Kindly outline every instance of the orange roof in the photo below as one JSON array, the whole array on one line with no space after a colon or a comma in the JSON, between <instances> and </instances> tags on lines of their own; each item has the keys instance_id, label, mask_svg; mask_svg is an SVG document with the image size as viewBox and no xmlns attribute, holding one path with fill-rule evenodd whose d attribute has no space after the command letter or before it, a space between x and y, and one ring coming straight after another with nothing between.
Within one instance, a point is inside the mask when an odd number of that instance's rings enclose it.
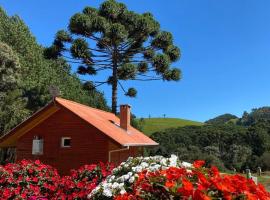
<instances>
[{"instance_id":1,"label":"orange roof","mask_svg":"<svg viewBox=\"0 0 270 200\"><path fill-rule=\"evenodd\" d=\"M56 102L63 106L81 118L94 126L108 136L120 144L124 146L138 146L159 145L157 143L136 129L132 127L127 131L123 129L119 126L121 120L117 116L112 113L93 108L68 100L61 98L55 98Z\"/></svg>"},{"instance_id":2,"label":"orange roof","mask_svg":"<svg viewBox=\"0 0 270 200\"><path fill-rule=\"evenodd\" d=\"M85 105L72 101L57 97L54 102L62 106L72 112L76 115L82 119L95 127L112 139L123 146L144 146L159 145L157 143L136 129L130 126L130 127L127 131L123 129L119 126L121 120L117 116L112 113L89 107ZM7 134L0 138L0 147L5 145L11 141L17 140L23 133L19 134L17 129L23 129L25 124L29 123L35 115L47 108L51 107L52 102L43 109L16 127ZM52 114L55 112L51 112Z\"/></svg>"}]
</instances>

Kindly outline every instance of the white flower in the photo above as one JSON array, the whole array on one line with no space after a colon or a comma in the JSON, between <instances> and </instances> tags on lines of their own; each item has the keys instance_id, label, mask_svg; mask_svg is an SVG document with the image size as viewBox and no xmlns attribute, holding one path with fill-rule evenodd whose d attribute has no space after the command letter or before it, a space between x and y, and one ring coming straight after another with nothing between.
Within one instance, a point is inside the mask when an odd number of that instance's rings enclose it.
<instances>
[{"instance_id":1,"label":"white flower","mask_svg":"<svg viewBox=\"0 0 270 200\"><path fill-rule=\"evenodd\" d=\"M171 157L169 159L170 163L169 166L174 167L178 166L177 165L178 157L175 155L171 155Z\"/></svg>"},{"instance_id":2,"label":"white flower","mask_svg":"<svg viewBox=\"0 0 270 200\"><path fill-rule=\"evenodd\" d=\"M119 184L116 182L115 181L112 185L113 190L114 189L119 187Z\"/></svg>"},{"instance_id":3,"label":"white flower","mask_svg":"<svg viewBox=\"0 0 270 200\"><path fill-rule=\"evenodd\" d=\"M121 189L120 192L121 196L122 195L126 193L126 190L125 189Z\"/></svg>"},{"instance_id":4,"label":"white flower","mask_svg":"<svg viewBox=\"0 0 270 200\"><path fill-rule=\"evenodd\" d=\"M113 197L117 195L126 193L125 186L127 182L131 184L138 178L138 173L142 172L143 170L156 171L160 169L166 169L172 166L178 167L180 163L177 156L171 154L171 158L165 158L162 156L143 157L139 157L135 158L129 157L126 162L123 162L117 167L112 170L112 175L107 177L105 181L99 184L88 196L88 198L93 198L97 194L102 194L107 197ZM187 168L192 167L191 163L184 162L180 165Z\"/></svg>"},{"instance_id":5,"label":"white flower","mask_svg":"<svg viewBox=\"0 0 270 200\"><path fill-rule=\"evenodd\" d=\"M181 163L183 167L187 168L191 168L192 166L192 164L187 162L183 162Z\"/></svg>"},{"instance_id":6,"label":"white flower","mask_svg":"<svg viewBox=\"0 0 270 200\"><path fill-rule=\"evenodd\" d=\"M127 180L131 177L127 174L123 176L125 180Z\"/></svg>"},{"instance_id":7,"label":"white flower","mask_svg":"<svg viewBox=\"0 0 270 200\"><path fill-rule=\"evenodd\" d=\"M135 181L135 177L134 176L129 179L129 183L133 183Z\"/></svg>"},{"instance_id":8,"label":"white flower","mask_svg":"<svg viewBox=\"0 0 270 200\"><path fill-rule=\"evenodd\" d=\"M150 165L148 163L144 162L142 162L141 165L142 168L146 168Z\"/></svg>"},{"instance_id":9,"label":"white flower","mask_svg":"<svg viewBox=\"0 0 270 200\"><path fill-rule=\"evenodd\" d=\"M163 165L167 165L167 159L163 158L161 161L162 166Z\"/></svg>"},{"instance_id":10,"label":"white flower","mask_svg":"<svg viewBox=\"0 0 270 200\"><path fill-rule=\"evenodd\" d=\"M108 197L112 197L112 191L109 189L104 189L103 192L104 196Z\"/></svg>"}]
</instances>

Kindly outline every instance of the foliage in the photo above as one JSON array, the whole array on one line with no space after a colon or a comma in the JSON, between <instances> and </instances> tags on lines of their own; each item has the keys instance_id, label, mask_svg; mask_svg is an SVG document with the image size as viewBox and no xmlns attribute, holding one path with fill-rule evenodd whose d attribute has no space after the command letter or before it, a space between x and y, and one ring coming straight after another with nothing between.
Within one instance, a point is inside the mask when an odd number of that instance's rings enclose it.
<instances>
[{"instance_id":1,"label":"foliage","mask_svg":"<svg viewBox=\"0 0 270 200\"><path fill-rule=\"evenodd\" d=\"M242 116L243 117L239 119L238 124L246 126L249 126L260 121L269 121L270 119L270 107L266 107L266 106L264 107L251 109L253 110L249 113L245 111Z\"/></svg>"},{"instance_id":2,"label":"foliage","mask_svg":"<svg viewBox=\"0 0 270 200\"><path fill-rule=\"evenodd\" d=\"M237 116L230 114L225 114L218 116L212 119L206 121L205 123L210 124L224 124L229 122L234 119L237 119Z\"/></svg>"},{"instance_id":3,"label":"foliage","mask_svg":"<svg viewBox=\"0 0 270 200\"><path fill-rule=\"evenodd\" d=\"M22 94L22 91L20 87L21 79L21 66L18 57L11 47L4 43L0 42L0 80L1 84L0 89L0 133L8 130L12 127L16 125L20 118L24 118L29 112L24 108L26 105L25 99L21 98Z\"/></svg>"},{"instance_id":4,"label":"foliage","mask_svg":"<svg viewBox=\"0 0 270 200\"><path fill-rule=\"evenodd\" d=\"M176 156L172 155L169 159L161 156L145 157L130 158L125 162L122 163L117 167L113 170L111 175L107 177L105 181L95 188L89 196L90 198L95 199L111 199L115 196L119 195L132 190L133 184L139 173L146 169L150 171L154 171L167 168L171 166L181 166L190 164L188 163L181 163Z\"/></svg>"},{"instance_id":5,"label":"foliage","mask_svg":"<svg viewBox=\"0 0 270 200\"><path fill-rule=\"evenodd\" d=\"M264 114L264 118L260 118L254 117L258 120L256 120L248 126L241 126L231 123L227 123L225 120L223 123L215 121L214 123L211 122L202 126L190 126L167 129L163 131L159 131L151 135L152 138L160 144L160 146L152 149L149 151L150 155L160 154L166 156L173 153L179 155L180 159L191 162L197 159L202 159L206 161L207 166L213 164L217 166L221 169L228 169L230 170L235 169L239 171L249 168L256 171L258 167L262 167L265 170L269 170L270 168L267 162L263 162L263 158L268 155L267 152L270 152L270 122ZM253 112L261 111L261 109L254 109Z\"/></svg>"},{"instance_id":6,"label":"foliage","mask_svg":"<svg viewBox=\"0 0 270 200\"><path fill-rule=\"evenodd\" d=\"M95 75L102 71L109 71L110 76L100 82L96 82L96 86L107 83L112 86L112 109L113 113L117 114L117 94L118 86L120 86L127 96L134 97L137 95L136 88L130 88L126 91L120 81L135 80L151 80L178 81L181 77L181 71L177 68L171 68L172 63L176 62L180 57L180 50L173 42L173 37L171 33L160 29L160 26L151 13L147 13L139 14L129 10L125 5L114 0L107 0L101 4L98 9L91 7L85 7L82 12L74 14L69 20L68 30L61 30L57 32L53 45L45 50L45 57L55 59L61 57L65 58L69 63L77 64L78 68L78 73L82 75Z\"/></svg>"},{"instance_id":7,"label":"foliage","mask_svg":"<svg viewBox=\"0 0 270 200\"><path fill-rule=\"evenodd\" d=\"M249 199L264 200L270 198L269 193L267 193L262 185L256 185L251 179L247 179L239 175L228 175L220 174L216 167L207 168L203 167L205 161L197 160L192 164L184 162L180 162L177 156L172 155L169 159L161 156L130 158L119 166L115 168L110 164L106 164L100 163L96 165L92 164L83 166L77 170L71 170L71 175L60 177L57 170L48 165L45 165L38 161L23 160L17 163L11 163L0 167L0 198L4 200L14 199L45 200L52 199L81 200L86 199L89 192L88 198L93 199L102 199L107 200L114 199L118 200L131 199L190 199L214 199Z\"/></svg>"},{"instance_id":8,"label":"foliage","mask_svg":"<svg viewBox=\"0 0 270 200\"><path fill-rule=\"evenodd\" d=\"M125 193L114 198L116 200L133 200L137 199L141 200L146 199L146 200L153 199L163 200L168 199L193 199L200 200L223 199L227 200L236 199L242 200L246 199L255 200L263 200L270 199L270 195L261 184L257 185L250 179L247 179L239 175L228 175L220 174L216 167L212 167L209 169L202 167L204 161L199 160L194 162L193 167L188 169L187 168L171 167L167 169L153 172L145 170L139 174L134 184L132 191Z\"/></svg>"},{"instance_id":9,"label":"foliage","mask_svg":"<svg viewBox=\"0 0 270 200\"><path fill-rule=\"evenodd\" d=\"M57 170L47 165L42 164L38 161L32 161L22 160L21 162L14 164L11 163L4 166L0 166L0 198L4 200L13 199L26 199L32 196L44 196L49 198L53 197L58 188L58 182L60 178L58 174Z\"/></svg>"},{"instance_id":10,"label":"foliage","mask_svg":"<svg viewBox=\"0 0 270 200\"><path fill-rule=\"evenodd\" d=\"M109 175L110 175L112 170L115 167L111 164L109 164L99 163L98 165L94 164L89 165L85 165L81 167L77 170L71 170L71 175L62 177L61 181L59 183L59 187L55 196L54 199L65 199L69 200L73 199L78 200L83 199L87 199L87 195L100 183Z\"/></svg>"},{"instance_id":11,"label":"foliage","mask_svg":"<svg viewBox=\"0 0 270 200\"><path fill-rule=\"evenodd\" d=\"M112 164L104 164L102 163L83 166L77 170L72 170L71 175L60 177L57 170L48 165L45 165L38 161L23 160L17 163L11 163L4 166L0 166L0 199L4 200L13 199L39 199L43 196L43 199L53 199L79 200L86 199L88 194L111 173L113 166Z\"/></svg>"},{"instance_id":12,"label":"foliage","mask_svg":"<svg viewBox=\"0 0 270 200\"><path fill-rule=\"evenodd\" d=\"M194 126L190 126L168 129L162 132L157 132L151 135L154 140L160 144L159 146L150 150L150 155L160 154L166 156L172 153L178 155L181 160L185 160L189 162L199 159L203 159L207 161L207 166L214 164L218 165L222 169L226 168L231 169L236 168L238 171L245 167L245 162L252 153L253 147L247 143L248 136L246 128L239 126L228 124L224 125L214 125Z\"/></svg>"}]
</instances>

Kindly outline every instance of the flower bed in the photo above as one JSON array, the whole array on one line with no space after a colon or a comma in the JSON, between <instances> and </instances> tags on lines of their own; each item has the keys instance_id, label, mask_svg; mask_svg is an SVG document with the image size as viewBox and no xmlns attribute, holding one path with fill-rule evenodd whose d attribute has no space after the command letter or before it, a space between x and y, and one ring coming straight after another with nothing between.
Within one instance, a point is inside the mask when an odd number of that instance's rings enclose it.
<instances>
[{"instance_id":1,"label":"flower bed","mask_svg":"<svg viewBox=\"0 0 270 200\"><path fill-rule=\"evenodd\" d=\"M102 199L112 199L116 196L120 194L124 194L127 192L132 191L133 183L138 177L139 173L145 170L152 172L159 170L166 169L170 167L191 167L191 164L184 162L180 162L177 156L173 155L169 158L166 158L161 156L145 157L140 157L134 158L130 157L127 161L122 163L112 171L112 174L106 178L106 180L96 187L88 197L95 200Z\"/></svg>"},{"instance_id":2,"label":"flower bed","mask_svg":"<svg viewBox=\"0 0 270 200\"><path fill-rule=\"evenodd\" d=\"M262 185L256 185L251 179L247 179L239 175L221 175L216 167L212 167L210 170L202 167L204 163L203 161L197 161L192 168L189 169L181 167L171 167L167 169L153 172L145 170L143 172L139 173L131 191L115 197L114 200L125 200L162 199L177 199L190 200L188 199L203 200L221 199L230 200L270 200L270 194L266 191Z\"/></svg>"},{"instance_id":3,"label":"flower bed","mask_svg":"<svg viewBox=\"0 0 270 200\"><path fill-rule=\"evenodd\" d=\"M173 155L169 158L165 158L161 156L130 158L115 168L110 164L85 165L77 170L72 170L70 176L60 177L56 169L43 164L39 161L30 161L24 160L14 164L8 164L4 166L0 166L0 200L23 199L34 200L41 199L45 200L49 199L56 200L71 200L73 199L80 200L88 198L94 200L129 200L180 199L187 200L191 199L200 200L212 200L216 199L235 200L270 200L270 195L261 184L256 185L251 179L247 179L239 175L232 175L220 174L216 167L208 168L203 167L205 161L197 161L192 164L181 162Z\"/></svg>"},{"instance_id":4,"label":"flower bed","mask_svg":"<svg viewBox=\"0 0 270 200\"><path fill-rule=\"evenodd\" d=\"M31 196L44 196L49 198L53 197L58 189L58 181L60 178L56 169L52 168L51 166L42 164L40 161L32 161L22 160L21 162L14 164L8 164L4 166L0 166L0 200L11 199L26 199Z\"/></svg>"},{"instance_id":5,"label":"flower bed","mask_svg":"<svg viewBox=\"0 0 270 200\"><path fill-rule=\"evenodd\" d=\"M61 180L59 184L59 187L55 198L58 199L72 200L73 199L87 199L87 195L100 183L109 175L110 175L112 170L115 167L111 164L106 164L100 163L97 165L94 164L90 165L85 165L80 168L77 170L72 170L70 176L64 176Z\"/></svg>"},{"instance_id":6,"label":"flower bed","mask_svg":"<svg viewBox=\"0 0 270 200\"><path fill-rule=\"evenodd\" d=\"M71 200L76 199L78 200L83 199L87 199L87 195L110 174L113 168L113 165L100 163L97 165L86 165L77 170L72 170L70 176L59 177L57 170L48 165L45 165L38 161L23 160L17 163L11 163L4 166L0 166L0 200L21 199L32 199L30 200L43 199L56 199Z\"/></svg>"}]
</instances>

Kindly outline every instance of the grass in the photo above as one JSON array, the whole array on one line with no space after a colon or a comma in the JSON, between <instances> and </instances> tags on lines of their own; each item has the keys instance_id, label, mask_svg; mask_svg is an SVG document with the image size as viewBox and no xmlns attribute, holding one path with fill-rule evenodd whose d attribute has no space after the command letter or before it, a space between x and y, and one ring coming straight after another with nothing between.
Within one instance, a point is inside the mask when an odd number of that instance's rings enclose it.
<instances>
[{"instance_id":1,"label":"grass","mask_svg":"<svg viewBox=\"0 0 270 200\"><path fill-rule=\"evenodd\" d=\"M170 128L174 128L186 126L191 125L195 125L199 126L204 124L203 123L189 120L176 118L146 118L144 119L143 128L143 132L148 135L150 135L155 132L164 130ZM138 120L140 120L139 118Z\"/></svg>"},{"instance_id":2,"label":"grass","mask_svg":"<svg viewBox=\"0 0 270 200\"><path fill-rule=\"evenodd\" d=\"M263 173L262 176L258 177L258 182L265 186L266 190L270 192L270 172L266 172L268 173Z\"/></svg>"}]
</instances>

